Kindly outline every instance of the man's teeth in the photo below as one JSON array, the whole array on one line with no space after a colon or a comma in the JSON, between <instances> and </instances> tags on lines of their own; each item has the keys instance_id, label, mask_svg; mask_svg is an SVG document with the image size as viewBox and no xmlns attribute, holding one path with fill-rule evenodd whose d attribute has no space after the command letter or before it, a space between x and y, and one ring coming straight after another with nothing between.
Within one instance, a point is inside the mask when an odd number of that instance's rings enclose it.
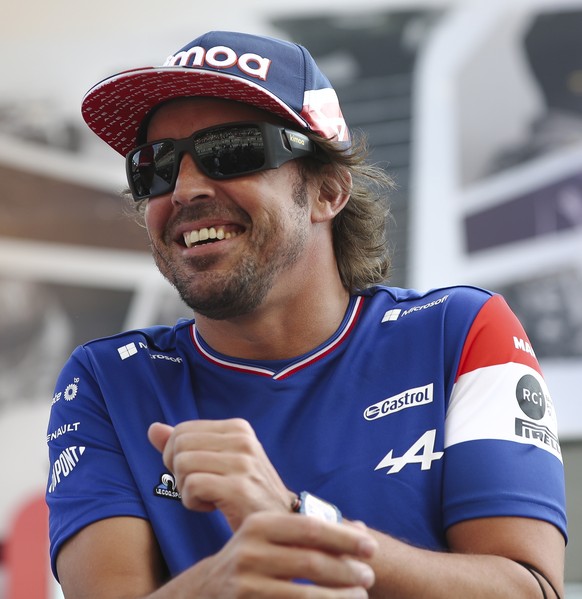
<instances>
[{"instance_id":1,"label":"man's teeth","mask_svg":"<svg viewBox=\"0 0 582 599\"><path fill-rule=\"evenodd\" d=\"M238 235L240 233L233 231L225 231L223 227L212 227L208 228L204 228L183 233L185 245L189 248L199 242L203 242L209 240L218 240L229 239Z\"/></svg>"}]
</instances>

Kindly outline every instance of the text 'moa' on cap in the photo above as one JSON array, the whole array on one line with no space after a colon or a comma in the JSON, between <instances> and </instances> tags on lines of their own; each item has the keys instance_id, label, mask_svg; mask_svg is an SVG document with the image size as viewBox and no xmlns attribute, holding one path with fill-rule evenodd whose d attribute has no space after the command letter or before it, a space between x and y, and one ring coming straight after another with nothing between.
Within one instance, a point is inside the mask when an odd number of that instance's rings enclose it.
<instances>
[{"instance_id":1,"label":"text 'moa' on cap","mask_svg":"<svg viewBox=\"0 0 582 599\"><path fill-rule=\"evenodd\" d=\"M166 59L162 66L140 68L122 72L103 80L88 91L82 102L82 114L89 127L110 146L124 156L134 147L142 121L155 106L170 99L182 97L201 96L233 100L252 105L277 115L321 136L349 145L349 132L343 117L337 96L326 76L321 72L309 52L300 45L268 37L235 32L213 31L200 36Z\"/></svg>"}]
</instances>

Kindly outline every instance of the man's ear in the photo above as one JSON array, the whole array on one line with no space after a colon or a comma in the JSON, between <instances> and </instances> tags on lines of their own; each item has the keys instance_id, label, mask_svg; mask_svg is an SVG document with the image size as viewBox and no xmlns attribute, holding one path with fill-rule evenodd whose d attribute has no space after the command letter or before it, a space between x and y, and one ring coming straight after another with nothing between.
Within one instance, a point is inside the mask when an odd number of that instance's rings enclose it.
<instances>
[{"instance_id":1,"label":"man's ear","mask_svg":"<svg viewBox=\"0 0 582 599\"><path fill-rule=\"evenodd\" d=\"M312 222L321 222L330 221L344 208L350 197L352 185L352 178L350 173L346 170L341 172L341 178L337 176L337 172L330 172L325 168L317 182L318 188L318 192L312 207Z\"/></svg>"}]
</instances>

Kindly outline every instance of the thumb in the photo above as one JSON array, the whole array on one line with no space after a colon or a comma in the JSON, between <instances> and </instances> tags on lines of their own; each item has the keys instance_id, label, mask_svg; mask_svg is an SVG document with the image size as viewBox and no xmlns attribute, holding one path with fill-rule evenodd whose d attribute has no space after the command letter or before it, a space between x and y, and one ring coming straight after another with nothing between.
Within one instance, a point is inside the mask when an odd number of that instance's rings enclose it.
<instances>
[{"instance_id":1,"label":"thumb","mask_svg":"<svg viewBox=\"0 0 582 599\"><path fill-rule=\"evenodd\" d=\"M147 433L150 443L161 453L163 453L166 444L174 429L172 426L158 422L153 422L150 426Z\"/></svg>"}]
</instances>

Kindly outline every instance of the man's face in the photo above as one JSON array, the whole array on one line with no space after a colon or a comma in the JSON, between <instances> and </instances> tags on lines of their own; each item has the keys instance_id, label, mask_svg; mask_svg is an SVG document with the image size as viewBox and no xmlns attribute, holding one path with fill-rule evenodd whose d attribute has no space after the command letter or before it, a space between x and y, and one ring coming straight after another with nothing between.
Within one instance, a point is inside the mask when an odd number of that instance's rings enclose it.
<instances>
[{"instance_id":1,"label":"man's face","mask_svg":"<svg viewBox=\"0 0 582 599\"><path fill-rule=\"evenodd\" d=\"M198 168L190 156L184 154L174 192L148 200L145 212L145 219L155 261L162 274L176 287L183 300L197 313L213 319L226 319L247 314L261 306L271 294L284 293L288 271L300 268L309 255L310 208L309 187L299 174L296 161L291 161L276 169L221 181L208 178ZM233 102L198 98L178 100L159 109L153 117L148 129L148 140L167 138L182 139L203 128L229 122L266 120L266 113L250 106ZM208 234L210 239L203 241L192 241Z\"/></svg>"}]
</instances>

